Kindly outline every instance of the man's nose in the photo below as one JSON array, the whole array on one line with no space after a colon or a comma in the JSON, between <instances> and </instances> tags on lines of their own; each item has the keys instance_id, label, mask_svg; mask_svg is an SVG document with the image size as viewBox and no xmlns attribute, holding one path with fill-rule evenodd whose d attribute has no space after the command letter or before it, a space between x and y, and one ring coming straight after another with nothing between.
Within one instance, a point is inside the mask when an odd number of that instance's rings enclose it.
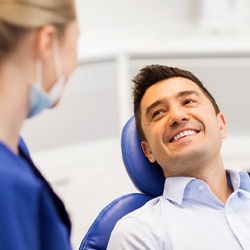
<instances>
[{"instance_id":1,"label":"man's nose","mask_svg":"<svg viewBox=\"0 0 250 250\"><path fill-rule=\"evenodd\" d=\"M190 118L186 111L184 107L171 107L171 108L168 113L169 117L169 125L170 127L174 126L179 125L184 121L186 121L190 119Z\"/></svg>"}]
</instances>

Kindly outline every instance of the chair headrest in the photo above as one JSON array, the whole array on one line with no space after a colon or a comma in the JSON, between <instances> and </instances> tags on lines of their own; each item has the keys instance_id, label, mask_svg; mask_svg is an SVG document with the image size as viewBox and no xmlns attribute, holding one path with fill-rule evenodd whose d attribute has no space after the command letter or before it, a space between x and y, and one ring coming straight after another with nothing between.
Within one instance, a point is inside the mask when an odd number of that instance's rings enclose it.
<instances>
[{"instance_id":1,"label":"chair headrest","mask_svg":"<svg viewBox=\"0 0 250 250\"><path fill-rule=\"evenodd\" d=\"M135 123L135 119L133 115L128 121L125 125L122 132L121 144L123 161L127 172L132 181L137 188L142 192L147 195L152 197L156 197L162 195L164 186L165 178L162 170L158 163L151 163L144 154L141 147L141 143L137 133Z\"/></svg>"}]
</instances>

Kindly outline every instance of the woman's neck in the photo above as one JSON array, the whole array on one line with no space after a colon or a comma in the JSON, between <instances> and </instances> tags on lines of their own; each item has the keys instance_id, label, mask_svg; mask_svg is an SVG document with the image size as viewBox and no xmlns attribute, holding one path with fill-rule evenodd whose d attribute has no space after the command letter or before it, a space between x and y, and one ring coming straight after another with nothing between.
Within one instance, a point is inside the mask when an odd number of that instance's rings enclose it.
<instances>
[{"instance_id":1,"label":"woman's neck","mask_svg":"<svg viewBox=\"0 0 250 250\"><path fill-rule=\"evenodd\" d=\"M29 87L27 83L27 77L25 76L25 72L21 70L22 66L16 67L16 64L6 62L5 65L1 64L0 73L0 140L3 142L15 152L17 153L18 147L18 140L20 131L22 124L25 119L27 114L28 104L28 99Z\"/></svg>"}]
</instances>

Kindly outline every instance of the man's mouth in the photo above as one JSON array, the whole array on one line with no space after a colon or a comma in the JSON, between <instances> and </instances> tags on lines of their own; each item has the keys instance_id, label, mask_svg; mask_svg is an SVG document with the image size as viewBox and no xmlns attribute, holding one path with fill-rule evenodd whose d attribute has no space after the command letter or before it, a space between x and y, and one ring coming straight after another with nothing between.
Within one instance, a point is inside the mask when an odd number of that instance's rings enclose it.
<instances>
[{"instance_id":1,"label":"man's mouth","mask_svg":"<svg viewBox=\"0 0 250 250\"><path fill-rule=\"evenodd\" d=\"M174 142L184 137L185 137L196 134L199 132L195 130L186 130L184 131L183 131L174 136L170 141L170 142Z\"/></svg>"}]
</instances>

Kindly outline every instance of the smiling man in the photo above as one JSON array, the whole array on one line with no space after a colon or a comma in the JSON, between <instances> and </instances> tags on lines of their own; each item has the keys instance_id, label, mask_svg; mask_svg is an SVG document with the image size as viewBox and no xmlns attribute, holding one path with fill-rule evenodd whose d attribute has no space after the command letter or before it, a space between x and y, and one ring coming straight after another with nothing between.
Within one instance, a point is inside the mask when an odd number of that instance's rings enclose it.
<instances>
[{"instance_id":1,"label":"smiling man","mask_svg":"<svg viewBox=\"0 0 250 250\"><path fill-rule=\"evenodd\" d=\"M157 162L162 168L166 178L163 195L152 200L139 209L122 218L117 224L111 236L108 249L172 249L176 250L219 249L235 250L240 249L250 249L250 183L248 174L243 171L225 170L222 157L220 152L223 138L226 138L226 121L213 97L198 79L190 72L181 69L158 65L151 65L142 69L134 79L134 109L137 131L140 138L143 151L150 162Z\"/></svg>"}]
</instances>

